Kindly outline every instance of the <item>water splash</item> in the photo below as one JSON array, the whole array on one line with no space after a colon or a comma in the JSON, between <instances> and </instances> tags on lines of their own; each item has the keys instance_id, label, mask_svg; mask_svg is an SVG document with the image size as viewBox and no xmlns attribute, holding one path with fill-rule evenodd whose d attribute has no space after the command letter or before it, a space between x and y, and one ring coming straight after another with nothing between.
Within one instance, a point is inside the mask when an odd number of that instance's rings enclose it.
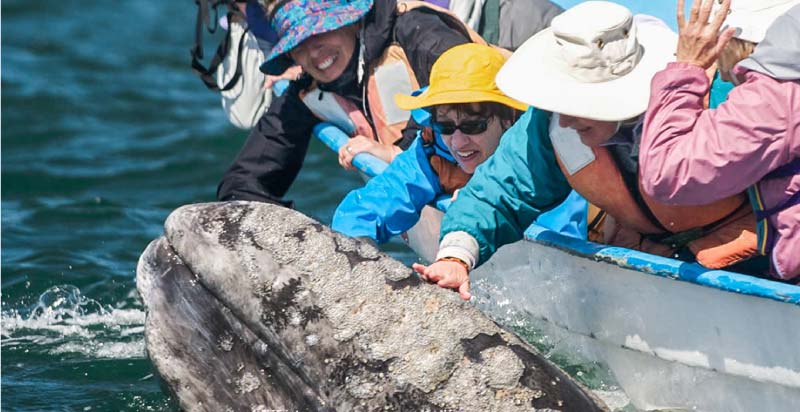
<instances>
[{"instance_id":1,"label":"water splash","mask_svg":"<svg viewBox=\"0 0 800 412\"><path fill-rule=\"evenodd\" d=\"M145 314L141 308L115 308L103 305L95 300L83 295L78 287L71 285L58 285L50 288L39 296L37 303L28 308L2 311L2 349L7 350L23 349L25 353L35 352L56 355L74 354L92 358L119 359L133 359L145 357L143 334Z\"/></svg>"}]
</instances>

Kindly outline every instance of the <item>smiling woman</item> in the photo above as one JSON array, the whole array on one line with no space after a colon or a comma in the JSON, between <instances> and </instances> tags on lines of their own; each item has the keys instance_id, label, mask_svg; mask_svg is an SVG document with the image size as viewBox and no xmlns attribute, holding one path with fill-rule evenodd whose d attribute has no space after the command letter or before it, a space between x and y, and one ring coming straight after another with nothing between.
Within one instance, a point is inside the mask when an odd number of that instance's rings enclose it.
<instances>
[{"instance_id":1,"label":"smiling woman","mask_svg":"<svg viewBox=\"0 0 800 412\"><path fill-rule=\"evenodd\" d=\"M279 39L267 57L267 69L271 60L288 58L299 64L305 73L302 78L292 82L284 94L276 99L252 132L244 147L224 177L218 189L219 200L252 200L285 203L282 199L302 166L313 128L323 120L333 123L353 138L339 153L342 166L349 167L353 155L369 150L388 162L398 153L409 146L420 127L408 122L410 112L398 108L391 99L392 93L400 91L408 93L427 83L431 64L446 50L456 45L469 42L469 32L456 18L445 11L423 7L400 9L395 0L283 0L266 4L271 25L276 29Z\"/></svg>"},{"instance_id":2,"label":"smiling woman","mask_svg":"<svg viewBox=\"0 0 800 412\"><path fill-rule=\"evenodd\" d=\"M474 102L472 103L448 104L439 105L432 109L435 119L432 123L433 129L441 135L445 144L457 162L459 167L468 174L472 174L477 166L487 159L493 154L498 145L503 132L508 129L519 114L512 108L498 103L484 102Z\"/></svg>"},{"instance_id":3,"label":"smiling woman","mask_svg":"<svg viewBox=\"0 0 800 412\"><path fill-rule=\"evenodd\" d=\"M351 60L355 56L354 52L356 48L356 36L358 29L358 24L352 24L329 32L310 37L289 52L292 59L303 68L305 72L315 79L323 83L331 83L342 75Z\"/></svg>"}]
</instances>

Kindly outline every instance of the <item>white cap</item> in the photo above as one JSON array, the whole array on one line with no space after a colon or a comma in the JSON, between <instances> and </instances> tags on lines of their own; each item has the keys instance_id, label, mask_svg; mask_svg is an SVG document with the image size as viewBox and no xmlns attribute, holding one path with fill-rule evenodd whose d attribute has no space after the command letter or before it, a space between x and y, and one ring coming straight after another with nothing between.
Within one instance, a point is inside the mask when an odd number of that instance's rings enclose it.
<instances>
[{"instance_id":1,"label":"white cap","mask_svg":"<svg viewBox=\"0 0 800 412\"><path fill-rule=\"evenodd\" d=\"M800 0L732 0L729 14L725 21L725 25L729 27L737 28L738 30L734 37L743 40L749 41L755 43L760 43L764 38L767 30L777 18L785 13L793 6L800 4ZM716 0L714 8L718 9L720 0Z\"/></svg>"}]
</instances>

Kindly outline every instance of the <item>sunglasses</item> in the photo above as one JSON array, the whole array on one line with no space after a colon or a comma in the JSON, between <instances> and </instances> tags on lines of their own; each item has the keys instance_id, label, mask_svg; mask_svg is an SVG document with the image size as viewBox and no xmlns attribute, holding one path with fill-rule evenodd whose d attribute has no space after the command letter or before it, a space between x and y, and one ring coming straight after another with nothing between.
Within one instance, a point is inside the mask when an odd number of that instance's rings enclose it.
<instances>
[{"instance_id":1,"label":"sunglasses","mask_svg":"<svg viewBox=\"0 0 800 412\"><path fill-rule=\"evenodd\" d=\"M446 122L442 123L438 122L432 122L432 128L438 133L444 135L453 135L457 129L458 130L467 135L473 135L480 134L486 131L488 127L488 119L479 119L477 120L466 120L458 125L452 122Z\"/></svg>"}]
</instances>

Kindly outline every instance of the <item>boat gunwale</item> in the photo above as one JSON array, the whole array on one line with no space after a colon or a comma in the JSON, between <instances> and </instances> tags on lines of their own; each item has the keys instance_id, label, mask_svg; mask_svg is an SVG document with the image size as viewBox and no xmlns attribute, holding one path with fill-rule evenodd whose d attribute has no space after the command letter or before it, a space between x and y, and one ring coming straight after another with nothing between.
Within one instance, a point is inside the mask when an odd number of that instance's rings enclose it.
<instances>
[{"instance_id":1,"label":"boat gunwale","mask_svg":"<svg viewBox=\"0 0 800 412\"><path fill-rule=\"evenodd\" d=\"M629 269L648 275L682 281L729 292L770 299L776 301L800 306L800 286L793 285L734 272L708 269L697 264L654 255L626 248L599 244L563 235L533 223L524 233L524 240L558 249L575 256L615 265L622 268Z\"/></svg>"}]
</instances>

